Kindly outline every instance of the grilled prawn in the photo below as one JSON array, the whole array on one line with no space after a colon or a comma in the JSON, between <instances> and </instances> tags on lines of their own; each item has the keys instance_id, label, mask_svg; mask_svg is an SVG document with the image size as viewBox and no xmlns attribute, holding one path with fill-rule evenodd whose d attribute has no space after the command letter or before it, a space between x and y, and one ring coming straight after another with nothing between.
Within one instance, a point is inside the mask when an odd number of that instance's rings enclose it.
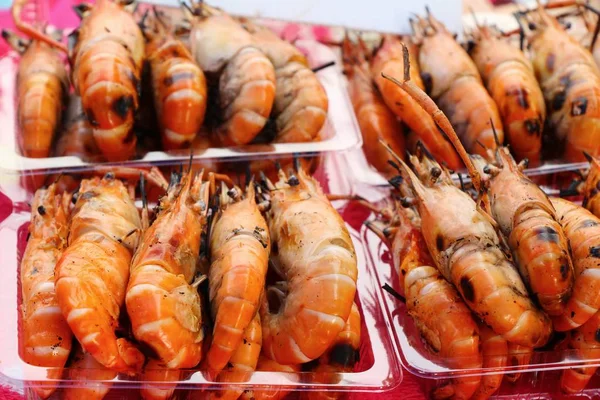
<instances>
[{"instance_id":1,"label":"grilled prawn","mask_svg":"<svg viewBox=\"0 0 600 400\"><path fill-rule=\"evenodd\" d=\"M598 218L600 218L600 158L596 157L594 158L590 156L589 163L590 161L590 167L585 181L582 186L582 190L584 197L582 205Z\"/></svg>"},{"instance_id":2,"label":"grilled prawn","mask_svg":"<svg viewBox=\"0 0 600 400\"><path fill-rule=\"evenodd\" d=\"M210 372L219 372L225 367L236 350L241 346L244 332L254 318L258 311L265 282L271 245L266 223L256 202L253 182L248 187L245 194L237 187L229 189L223 183L219 199L220 207L211 226L209 237L210 252L212 261L209 271L209 297L214 323L212 342L207 354L207 362Z\"/></svg>"},{"instance_id":3,"label":"grilled prawn","mask_svg":"<svg viewBox=\"0 0 600 400\"><path fill-rule=\"evenodd\" d=\"M388 108L372 83L370 68L363 51L357 46L351 43L347 36L343 43L344 70L349 83L349 93L362 136L364 144L363 149L368 162L386 177L391 178L395 171L387 161L391 158L379 143L379 139L385 141L398 154L404 154L405 146L404 133L399 123L394 115Z\"/></svg>"},{"instance_id":4,"label":"grilled prawn","mask_svg":"<svg viewBox=\"0 0 600 400\"><path fill-rule=\"evenodd\" d=\"M402 44L399 39L389 35L385 35L380 48L376 52L371 62L372 78L380 92L383 99L391 111L415 133L425 146L440 162L445 162L450 169L459 169L462 164L452 145L439 130L431 116L422 109L419 104L400 88L381 75L384 74L401 80L404 65L402 50ZM418 58L416 46L411 44L410 51L410 57L414 60L411 64L411 78L419 87L424 88L419 72L416 60Z\"/></svg>"},{"instance_id":5,"label":"grilled prawn","mask_svg":"<svg viewBox=\"0 0 600 400\"><path fill-rule=\"evenodd\" d=\"M356 291L357 263L354 247L348 231L341 217L332 206L316 180L305 173L303 169L297 168L297 174L287 175L279 169L279 181L274 185L267 179L262 180L268 190L270 209L266 216L271 238L272 254L271 259L275 270L283 280L267 288L267 295L260 309L263 331L263 353L280 364L298 364L317 359L328 349L342 330L350 314ZM269 300L279 300L279 309L275 309Z\"/></svg>"},{"instance_id":6,"label":"grilled prawn","mask_svg":"<svg viewBox=\"0 0 600 400\"><path fill-rule=\"evenodd\" d=\"M251 142L264 127L271 113L275 97L275 71L271 62L258 48L252 36L236 21L224 12L209 6L203 2L193 5L192 25L190 36L191 52L196 61L206 74L210 84L218 88L218 103L220 118L217 134L219 141L225 146L242 145Z\"/></svg>"},{"instance_id":7,"label":"grilled prawn","mask_svg":"<svg viewBox=\"0 0 600 400\"><path fill-rule=\"evenodd\" d=\"M433 352L448 361L448 368L480 368L482 364L480 349L480 339L477 325L470 311L454 287L437 270L427 248L418 217L408 209L397 208L388 230L379 229L372 222L368 226L388 243L390 239L383 233L392 232L391 245L394 265L398 268L401 291L404 295L407 309L428 348ZM446 398L469 399L481 382L479 375L455 379L449 384L435 389L432 398ZM406 192L406 184L399 185L399 178L391 180L401 191ZM438 317L445 314L444 318Z\"/></svg>"},{"instance_id":8,"label":"grilled prawn","mask_svg":"<svg viewBox=\"0 0 600 400\"><path fill-rule=\"evenodd\" d=\"M158 360L151 359L145 366L141 378L145 383L141 386L140 393L143 400L167 400L172 398L177 384L175 383L164 383L167 382L179 381L181 372L180 370L167 368Z\"/></svg>"},{"instance_id":9,"label":"grilled prawn","mask_svg":"<svg viewBox=\"0 0 600 400\"><path fill-rule=\"evenodd\" d=\"M195 62L191 54L181 41L171 35L156 10L152 25L145 17L143 31L144 35L148 41L146 45L146 53L152 76L155 108L158 115L163 146L165 150L189 148L196 136L200 132L205 116L207 101L207 86L204 74Z\"/></svg>"},{"instance_id":10,"label":"grilled prawn","mask_svg":"<svg viewBox=\"0 0 600 400\"><path fill-rule=\"evenodd\" d=\"M569 348L575 349L578 355L582 359L597 360L600 356L600 343L598 340L598 332L600 329L600 312L597 312L582 325L573 331L569 343ZM562 374L561 381L561 388L563 392L571 394L582 391L586 386L595 373L598 367L594 366L584 366L580 367L565 369Z\"/></svg>"},{"instance_id":11,"label":"grilled prawn","mask_svg":"<svg viewBox=\"0 0 600 400\"><path fill-rule=\"evenodd\" d=\"M445 27L428 12L427 20L420 18L413 26L415 33L416 40L420 45L418 58L421 71L421 76L428 93L436 101L443 113L447 115L452 124L456 129L462 143L469 152L487 156L485 149L479 143L490 149L496 148L491 122L496 127L499 144L503 143L504 137L502 123L497 106L484 87L478 69L465 51L455 40L453 36Z\"/></svg>"},{"instance_id":12,"label":"grilled prawn","mask_svg":"<svg viewBox=\"0 0 600 400\"><path fill-rule=\"evenodd\" d=\"M566 32L563 26L542 7L541 3L535 12L529 12L530 20L529 45L534 69L546 101L548 114L548 124L560 141L564 141L564 157L571 162L584 160L583 150L594 156L600 156L600 84L600 71L589 51Z\"/></svg>"},{"instance_id":13,"label":"grilled prawn","mask_svg":"<svg viewBox=\"0 0 600 400\"><path fill-rule=\"evenodd\" d=\"M59 305L68 324L85 351L89 353L101 364L108 368L119 371L130 371L139 369L143 365L144 357L135 346L124 338L117 338L116 333L121 306L123 305L128 280L131 257L137 246L142 227L139 214L125 185L110 172L102 178L97 177L82 180L76 203L71 218L68 246L56 266L56 293Z\"/></svg>"},{"instance_id":14,"label":"grilled prawn","mask_svg":"<svg viewBox=\"0 0 600 400\"><path fill-rule=\"evenodd\" d=\"M279 143L292 142L310 142L314 140L326 122L328 107L328 98L325 90L316 75L309 67L306 57L293 45L281 39L267 28L255 25L245 20L243 25L252 35L258 48L267 56L275 68L276 90L272 113L277 132L274 141Z\"/></svg>"},{"instance_id":15,"label":"grilled prawn","mask_svg":"<svg viewBox=\"0 0 600 400\"><path fill-rule=\"evenodd\" d=\"M414 193L413 201L416 205L422 220L422 231L428 248L438 268L447 280L453 283L471 310L497 333L510 342L526 346L537 347L547 343L551 330L551 325L547 316L537 308L529 298L524 284L515 268L503 251L499 237L491 221L491 217L474 202L471 197L454 186L447 171L442 170L438 163L426 157L419 158L412 156L411 160L416 172L414 172L398 157L403 172ZM457 151L469 169L474 187L480 193L483 189L480 175L471 162L446 116L440 111L432 100L410 81L410 76L406 70L403 82L395 81L420 103L431 114L453 143ZM408 50L404 48L405 59L408 63Z\"/></svg>"},{"instance_id":16,"label":"grilled prawn","mask_svg":"<svg viewBox=\"0 0 600 400\"><path fill-rule=\"evenodd\" d=\"M13 33L2 29L2 36L21 57L17 74L17 113L16 117L18 128L17 144L22 155L26 157L39 158L49 157L57 128L60 123L63 105L69 85L65 64L58 51L41 40L25 41L19 38Z\"/></svg>"},{"instance_id":17,"label":"grilled prawn","mask_svg":"<svg viewBox=\"0 0 600 400\"><path fill-rule=\"evenodd\" d=\"M78 5L76 9L83 18L79 27L72 35L76 42L71 54L72 80L76 91L81 97L84 110L93 129L95 141L108 161L122 161L134 156L137 139L133 131L134 114L138 107L140 87L141 70L144 53L144 41L141 31L133 17L124 7L128 0L99 0L92 6L83 3Z\"/></svg>"},{"instance_id":18,"label":"grilled prawn","mask_svg":"<svg viewBox=\"0 0 600 400\"><path fill-rule=\"evenodd\" d=\"M583 324L600 310L600 265L597 261L600 257L600 219L585 209L565 200L553 198L552 203L556 210L556 214L570 244L571 254L573 259L575 280L572 297L567 301L565 312L554 320L554 328L558 331L570 330Z\"/></svg>"},{"instance_id":19,"label":"grilled prawn","mask_svg":"<svg viewBox=\"0 0 600 400\"><path fill-rule=\"evenodd\" d=\"M55 148L54 154L59 157L64 156L74 156L79 158L85 162L99 162L103 161L103 157L95 141L92 128L87 119L83 110L80 97L75 95L71 95L65 117L66 123L63 131L59 135Z\"/></svg>"},{"instance_id":20,"label":"grilled prawn","mask_svg":"<svg viewBox=\"0 0 600 400\"><path fill-rule=\"evenodd\" d=\"M66 246L68 227L69 208L71 197L67 195L56 195L56 187L53 183L48 189L40 189L36 192L33 200L28 242L20 266L22 298L21 311L22 315L21 336L24 361L33 365L54 368L49 371L48 379L61 379L62 369L66 362L71 349L72 333L59 308L55 288L54 268ZM34 389L41 398L48 398L56 388L43 386Z\"/></svg>"},{"instance_id":21,"label":"grilled prawn","mask_svg":"<svg viewBox=\"0 0 600 400\"><path fill-rule=\"evenodd\" d=\"M78 344L70 365L66 374L68 379L76 382L72 386L68 386L63 389L63 400L102 400L108 393L112 386L111 380L117 377L117 372L107 368L101 364L90 354L83 351Z\"/></svg>"},{"instance_id":22,"label":"grilled prawn","mask_svg":"<svg viewBox=\"0 0 600 400\"><path fill-rule=\"evenodd\" d=\"M131 262L131 274L125 297L125 302L135 338L152 349L167 369L193 368L201 361L203 335L200 297L196 288L192 283L197 274L197 266L200 250L201 234L205 227L208 208L209 184L202 179L202 174L194 177L192 170L181 180L174 174L167 194L160 201L160 210L155 221L143 235L140 245Z\"/></svg>"},{"instance_id":23,"label":"grilled prawn","mask_svg":"<svg viewBox=\"0 0 600 400\"><path fill-rule=\"evenodd\" d=\"M208 398L209 399L238 400L244 391L241 387L235 387L236 383L247 381L257 366L261 350L262 342L262 331L259 313L256 313L250 324L248 324L243 333L243 341L234 352L228 363L228 367L220 372L217 380L220 382L229 382L228 389L222 392L211 392L208 396L204 396L202 392L193 392L189 400Z\"/></svg>"},{"instance_id":24,"label":"grilled prawn","mask_svg":"<svg viewBox=\"0 0 600 400\"><path fill-rule=\"evenodd\" d=\"M527 163L517 164L506 147L498 147L495 153L496 164L488 164L480 157L474 158L474 163L480 170L480 174L485 177L491 215L498 224L500 230L506 238L522 277L529 286L543 309L551 316L561 315L571 294L573 285L573 265L569 252L569 243L557 219L556 213L548 197L541 189L521 172Z\"/></svg>"},{"instance_id":25,"label":"grilled prawn","mask_svg":"<svg viewBox=\"0 0 600 400\"><path fill-rule=\"evenodd\" d=\"M331 347L319 358L319 365L314 369L310 375L311 382L315 383L336 384L339 380L337 373L342 372L352 372L355 364L358 360L361 334L361 318L359 310L355 302L344 328L338 335ZM309 391L301 398L309 400L337 400L342 394L334 391Z\"/></svg>"},{"instance_id":26,"label":"grilled prawn","mask_svg":"<svg viewBox=\"0 0 600 400\"><path fill-rule=\"evenodd\" d=\"M506 366L508 349L507 342L502 336L497 334L485 324L480 322L479 324L479 333L481 337L481 343L483 359L483 368L490 369L495 368L500 369ZM490 374L484 375L481 379L481 383L471 398L473 400L482 400L487 399L493 395L499 388L502 382L504 376L501 372L497 374Z\"/></svg>"},{"instance_id":27,"label":"grilled prawn","mask_svg":"<svg viewBox=\"0 0 600 400\"><path fill-rule=\"evenodd\" d=\"M291 391L274 387L270 388L266 388L245 390L240 397L240 399L247 400L280 400L286 397ZM286 365L280 364L266 357L261 353L256 367L256 371L280 372L288 375L293 374L295 375L301 371L301 366L296 364L292 365Z\"/></svg>"},{"instance_id":28,"label":"grilled prawn","mask_svg":"<svg viewBox=\"0 0 600 400\"><path fill-rule=\"evenodd\" d=\"M542 134L546 114L544 98L535 76L532 65L524 53L506 41L492 28L479 25L473 34L473 46L469 52L490 94L498 106L507 140L517 160L528 159L531 166L536 166L540 163L542 142Z\"/></svg>"}]
</instances>

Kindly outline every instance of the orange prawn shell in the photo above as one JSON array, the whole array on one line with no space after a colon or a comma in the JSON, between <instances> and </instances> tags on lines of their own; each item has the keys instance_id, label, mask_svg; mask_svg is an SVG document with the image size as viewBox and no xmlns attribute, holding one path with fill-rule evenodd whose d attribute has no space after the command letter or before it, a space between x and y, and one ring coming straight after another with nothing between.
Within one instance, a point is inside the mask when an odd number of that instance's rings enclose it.
<instances>
[{"instance_id":1,"label":"orange prawn shell","mask_svg":"<svg viewBox=\"0 0 600 400\"><path fill-rule=\"evenodd\" d=\"M383 73L399 80L403 79L402 72L404 68L402 45L399 39L385 35L381 46L377 51L371 61L371 76L381 95L383 100L390 110L415 132L428 149L441 161L443 160L451 169L459 169L462 164L452 145L440 132L432 118L411 96L395 84L381 75ZM425 89L419 73L418 54L418 49L412 42L408 42L410 62L410 78L419 88Z\"/></svg>"},{"instance_id":2,"label":"orange prawn shell","mask_svg":"<svg viewBox=\"0 0 600 400\"><path fill-rule=\"evenodd\" d=\"M502 127L502 123L497 106L484 87L477 67L466 52L456 41L450 33L437 21L431 20L432 25L435 25L435 33L424 35L419 51L419 62L421 69L421 75L431 97L436 100L440 108L449 118L466 150L487 157L486 150L479 145L478 140L485 148L496 149L496 143L490 122L490 118L496 129L497 136L500 143L504 142L504 133Z\"/></svg>"},{"instance_id":3,"label":"orange prawn shell","mask_svg":"<svg viewBox=\"0 0 600 400\"><path fill-rule=\"evenodd\" d=\"M575 278L572 297L568 301L565 312L560 316L554 319L554 328L558 331L564 331L573 329L585 323L600 309L600 280L598 276L599 266L597 261L600 254L600 219L592 214L587 210L566 200L553 198L552 203L556 209L558 218L569 241L574 266Z\"/></svg>"},{"instance_id":4,"label":"orange prawn shell","mask_svg":"<svg viewBox=\"0 0 600 400\"><path fill-rule=\"evenodd\" d=\"M452 285L446 281L435 267L420 230L408 217L405 210L398 210L401 222L392 241L392 251L395 265L399 266L400 286L405 294L407 309L422 337L431 351L445 361L450 368L465 369L480 368L482 364L478 329L471 312ZM479 386L480 376L473 376L454 379L451 385L456 398L469 398ZM440 312L444 314L445 318L439 319Z\"/></svg>"},{"instance_id":5,"label":"orange prawn shell","mask_svg":"<svg viewBox=\"0 0 600 400\"><path fill-rule=\"evenodd\" d=\"M527 158L533 167L539 164L541 155L542 135L546 112L543 94L536 79L531 63L520 50L516 48L505 40L497 37L487 27L480 27L480 37L470 54L478 68L487 88L497 105L502 118L505 133L517 160Z\"/></svg>"},{"instance_id":6,"label":"orange prawn shell","mask_svg":"<svg viewBox=\"0 0 600 400\"><path fill-rule=\"evenodd\" d=\"M584 161L583 150L594 156L600 155L600 102L600 71L589 51L568 34L553 18L548 16L545 11L540 10L542 22L529 40L533 65L547 104L549 119L548 123L554 130L559 140L565 140L565 158L571 162Z\"/></svg>"},{"instance_id":7,"label":"orange prawn shell","mask_svg":"<svg viewBox=\"0 0 600 400\"><path fill-rule=\"evenodd\" d=\"M369 66L366 60L355 62L351 59L351 52L355 51L349 41L344 42L344 56L347 60L345 64L346 75L349 82L348 91L363 138L364 145L363 150L368 162L377 170L389 179L398 173L387 161L391 159L388 151L378 141L382 140L392 148L396 154L404 155L405 151L405 142L403 129L396 117L388 108L372 82Z\"/></svg>"},{"instance_id":8,"label":"orange prawn shell","mask_svg":"<svg viewBox=\"0 0 600 400\"><path fill-rule=\"evenodd\" d=\"M29 229L30 234L25 252L22 259L20 269L22 297L21 311L22 317L21 346L23 359L27 364L56 368L48 372L48 378L59 380L71 349L72 333L59 308L54 285L54 269L65 247L68 230L68 208L70 201L70 196L55 195L55 186L51 185L48 189L40 189L35 194L32 206L32 219ZM42 398L47 398L54 392L55 387L40 386L33 389Z\"/></svg>"},{"instance_id":9,"label":"orange prawn shell","mask_svg":"<svg viewBox=\"0 0 600 400\"><path fill-rule=\"evenodd\" d=\"M271 245L267 224L256 203L253 189L250 185L244 199L227 205L220 211L212 225L210 236L211 264L209 271L209 296L212 314L215 321L213 331L213 340L207 355L207 363L212 372L218 372L224 368L242 343L244 331L254 322L259 308L265 283Z\"/></svg>"},{"instance_id":10,"label":"orange prawn shell","mask_svg":"<svg viewBox=\"0 0 600 400\"><path fill-rule=\"evenodd\" d=\"M196 288L190 285L196 274L201 242L201 234L205 224L206 203L198 209L192 193L200 193L202 183L201 177L193 178L191 171L185 178L174 199L161 200L162 209L155 221L145 233L131 264L131 275L127 289L126 304L132 327L133 333L137 340L145 343L153 349L166 368L191 368L197 365L202 357L202 344L203 334L202 327L201 300Z\"/></svg>"},{"instance_id":11,"label":"orange prawn shell","mask_svg":"<svg viewBox=\"0 0 600 400\"><path fill-rule=\"evenodd\" d=\"M101 178L82 179L79 194L72 214L68 246L56 266L56 292L60 307L72 331L85 350L104 366L118 370L130 372L142 366L145 357L126 339L117 338L115 334L129 276L129 269L132 253L136 247L141 224L138 212L125 187L121 181L110 177Z\"/></svg>"},{"instance_id":12,"label":"orange prawn shell","mask_svg":"<svg viewBox=\"0 0 600 400\"><path fill-rule=\"evenodd\" d=\"M556 213L552 204L544 192L521 172L506 147L497 150L500 170L497 175L489 177L488 194L491 201L491 214L506 237L522 276L529 285L546 312L551 315L561 315L572 292L573 280L573 265L569 252L569 242L557 220Z\"/></svg>"},{"instance_id":13,"label":"orange prawn shell","mask_svg":"<svg viewBox=\"0 0 600 400\"><path fill-rule=\"evenodd\" d=\"M166 38L155 37L146 44L146 52L152 73L155 105L161 126L162 142L166 150L177 149L188 147L200 131L204 120L207 104L207 84L203 71L197 66L191 54L181 41L168 35Z\"/></svg>"},{"instance_id":14,"label":"orange prawn shell","mask_svg":"<svg viewBox=\"0 0 600 400\"><path fill-rule=\"evenodd\" d=\"M494 368L501 369L507 365L508 343L501 335L496 334L493 330L483 323L479 323L479 330L481 337L481 344L483 356L483 368L489 369ZM473 395L472 400L482 400L487 399L498 390L505 375L501 372L496 374L484 375L481 380L481 384Z\"/></svg>"},{"instance_id":15,"label":"orange prawn shell","mask_svg":"<svg viewBox=\"0 0 600 400\"><path fill-rule=\"evenodd\" d=\"M600 219L600 162L598 158L593 158L591 162L587 177L583 185L583 192L584 198L582 203L583 207L587 208L591 213Z\"/></svg>"},{"instance_id":16,"label":"orange prawn shell","mask_svg":"<svg viewBox=\"0 0 600 400\"><path fill-rule=\"evenodd\" d=\"M468 195L449 183L429 188L415 186L419 193L419 211L422 221L422 231L429 250L440 271L450 282L454 283L469 307L482 319L508 340L527 346L540 346L547 342L551 331L551 325L549 319L535 307L527 295L527 291L518 273L500 249L499 237L487 218L476 209L476 204ZM481 265L482 268L467 268L471 265Z\"/></svg>"},{"instance_id":17,"label":"orange prawn shell","mask_svg":"<svg viewBox=\"0 0 600 400\"><path fill-rule=\"evenodd\" d=\"M57 51L42 42L33 41L22 55L17 75L17 90L18 94L17 117L19 132L17 141L22 154L27 157L44 158L49 156L57 128L61 121L61 115L63 104L69 84L68 77L64 62Z\"/></svg>"},{"instance_id":18,"label":"orange prawn shell","mask_svg":"<svg viewBox=\"0 0 600 400\"><path fill-rule=\"evenodd\" d=\"M132 131L134 114L139 104L138 96L142 63L144 55L144 41L141 31L132 15L117 2L102 0L97 2L83 19L79 28L77 41L71 56L73 86L82 98L83 107L90 122L95 130L94 134L98 145L109 160L118 161L131 157L135 153L136 138Z\"/></svg>"},{"instance_id":19,"label":"orange prawn shell","mask_svg":"<svg viewBox=\"0 0 600 400\"><path fill-rule=\"evenodd\" d=\"M277 315L271 313L265 301L260 311L263 324L263 350L266 355L279 363L292 364L306 362L319 357L323 354L342 330L350 313L356 291L356 281L358 273L356 255L351 238L343 220L327 199L317 181L307 175L302 169L297 174L298 185L289 186L282 174L276 190L272 191L271 206L267 219L272 240L274 261L287 280L288 294ZM327 319L321 320L321 315L327 315Z\"/></svg>"}]
</instances>

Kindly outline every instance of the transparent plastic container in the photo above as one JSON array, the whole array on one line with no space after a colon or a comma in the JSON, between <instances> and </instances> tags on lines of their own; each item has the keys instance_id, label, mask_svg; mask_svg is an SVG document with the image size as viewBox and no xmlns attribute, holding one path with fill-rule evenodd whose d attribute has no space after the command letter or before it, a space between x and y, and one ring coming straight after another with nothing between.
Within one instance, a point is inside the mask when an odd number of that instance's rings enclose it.
<instances>
[{"instance_id":1,"label":"transparent plastic container","mask_svg":"<svg viewBox=\"0 0 600 400\"><path fill-rule=\"evenodd\" d=\"M362 141L345 87L341 70L341 63L319 70L316 74L327 93L329 104L327 120L319 134L320 141L304 143L280 143L252 144L230 147L212 147L194 151L196 159L245 159L249 157L259 157L332 152L338 152L361 147ZM20 56L11 51L0 59L0 125L3 129L3 133L0 137L0 169L10 173L69 167L83 167L91 165L74 156L64 157L32 158L22 156L18 150L16 119L16 75ZM336 55L331 48L312 39L299 39L293 43L305 54L311 68L322 66L336 60ZM169 163L184 161L189 157L189 150L167 152L160 150L141 150L141 138L138 142L139 157L126 162L130 165L158 162ZM181 17L179 8L161 7L172 15ZM57 137L62 133L58 128ZM215 101L209 97L208 101Z\"/></svg>"},{"instance_id":2,"label":"transparent plastic container","mask_svg":"<svg viewBox=\"0 0 600 400\"><path fill-rule=\"evenodd\" d=\"M453 378L477 375L500 374L506 375L520 373L521 377L513 384L505 379L493 398L506 399L600 399L600 376L596 373L583 392L570 395L562 393L560 387L560 378L563 370L585 366L593 366L600 367L600 359L590 359L582 360L578 355L576 350L568 349L565 342L560 342L557 338L551 339L556 347L535 350L529 365L514 366L508 365L500 370L491 368L463 369L451 369L447 367L447 360L435 355L425 345L412 319L407 312L405 304L382 290L384 295L382 307L392 322L391 328L399 350L398 356L403 367L417 378L427 396L431 396L432 391ZM369 262L376 273L377 286L381 288L386 283L399 292L399 277L396 267L392 265L391 248L365 226L360 229L361 241L366 247ZM532 179L550 195L557 196L561 188L565 188L577 175L567 168L552 174L533 175ZM357 183L354 190L371 202L375 203L389 197L389 190L381 187L374 187L368 184ZM577 196L568 198L576 203L580 203L582 197ZM367 215L366 219L373 219L373 215Z\"/></svg>"},{"instance_id":3,"label":"transparent plastic container","mask_svg":"<svg viewBox=\"0 0 600 400\"><path fill-rule=\"evenodd\" d=\"M356 251L359 271L356 300L362 317L360 359L353 372L330 374L338 383L329 385L310 383L310 372L301 372L297 374L273 372L254 372L247 381L233 384L242 388L258 391L269 389L287 390L293 392L292 398L311 392L336 392L350 399L361 397L361 392L378 393L390 391L402 382L402 371L396 356L397 350L389 330L390 322L387 314L381 307L383 303L383 294L376 283L374 265L368 262L359 232L355 229L362 223L363 217L359 216L348 225ZM52 380L47 378L48 368L38 367L26 364L19 355L20 295L19 273L21 257L26 247L32 192L18 175L4 175L0 178L0 242L4 245L0 255L0 263L3 267L3 278L0 282L0 300L3 322L0 326L0 382L7 383L14 387L27 391L35 387L58 386L86 387L86 382L66 379ZM351 184L343 172L339 157L330 154L318 157L313 173L327 193L351 194ZM220 383L209 380L201 368L184 370L181 381L177 381L178 398L183 399L192 391L220 392L232 387L232 383ZM137 398L142 383L137 376L133 377L119 375L113 380L100 382L113 384L107 399ZM62 168L47 173L68 175L86 173L90 170ZM356 215L345 213L347 201L335 201L334 206L340 208L342 216ZM166 174L174 165L162 165L161 170ZM67 367L62 377L67 377L70 371ZM35 180L35 173L28 173L28 177ZM52 398L61 398L59 391ZM242 171L246 168L242 165L238 168ZM157 386L162 382L153 382Z\"/></svg>"}]
</instances>

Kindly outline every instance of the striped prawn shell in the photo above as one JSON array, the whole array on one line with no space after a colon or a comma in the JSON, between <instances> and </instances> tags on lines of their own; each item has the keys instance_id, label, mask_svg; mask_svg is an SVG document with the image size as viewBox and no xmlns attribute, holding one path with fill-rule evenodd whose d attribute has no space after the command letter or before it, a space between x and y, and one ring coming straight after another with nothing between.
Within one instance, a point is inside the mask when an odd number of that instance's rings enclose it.
<instances>
[{"instance_id":1,"label":"striped prawn shell","mask_svg":"<svg viewBox=\"0 0 600 400\"><path fill-rule=\"evenodd\" d=\"M570 330L583 324L595 314L600 308L600 219L592 214L587 210L568 201L556 198L550 199L556 210L558 219L569 241L574 267L574 273L575 279L572 297L568 300L564 313L554 319L554 328L558 331Z\"/></svg>"},{"instance_id":2,"label":"striped prawn shell","mask_svg":"<svg viewBox=\"0 0 600 400\"><path fill-rule=\"evenodd\" d=\"M129 277L130 262L141 231L141 222L140 217L125 185L108 173L103 179L97 177L82 180L74 209L71 218L68 246L56 266L56 292L59 305L69 326L86 353L90 353L102 366L119 371L133 372L142 367L144 357L135 346L124 338L117 338L115 331L118 327L119 315L124 302L125 291Z\"/></svg>"},{"instance_id":3,"label":"striped prawn shell","mask_svg":"<svg viewBox=\"0 0 600 400\"><path fill-rule=\"evenodd\" d=\"M147 44L146 49L151 70L154 95L154 100L160 126L163 146L166 150L172 150L190 147L203 124L207 105L207 86L204 74L182 42L168 35L166 39L156 38Z\"/></svg>"},{"instance_id":4,"label":"striped prawn shell","mask_svg":"<svg viewBox=\"0 0 600 400\"><path fill-rule=\"evenodd\" d=\"M99 148L109 161L122 161L134 156L137 139L133 131L134 115L138 107L139 99L141 70L144 53L144 41L141 31L132 15L120 3L107 0L102 0L97 2L83 19L79 28L75 33L77 41L71 56L73 83L77 93L81 96L83 108L94 131L94 137Z\"/></svg>"},{"instance_id":5,"label":"striped prawn shell","mask_svg":"<svg viewBox=\"0 0 600 400\"><path fill-rule=\"evenodd\" d=\"M47 189L41 189L36 192L32 205L31 223L29 229L30 234L20 268L22 299L21 309L22 317L21 334L23 359L28 364L45 367L54 367L49 372L48 379L61 379L62 369L67 361L71 350L72 334L59 306L55 289L55 267L67 244L68 218L70 196L55 195L56 185L52 185ZM34 391L42 398L48 398L57 387L50 385L35 386Z\"/></svg>"}]
</instances>

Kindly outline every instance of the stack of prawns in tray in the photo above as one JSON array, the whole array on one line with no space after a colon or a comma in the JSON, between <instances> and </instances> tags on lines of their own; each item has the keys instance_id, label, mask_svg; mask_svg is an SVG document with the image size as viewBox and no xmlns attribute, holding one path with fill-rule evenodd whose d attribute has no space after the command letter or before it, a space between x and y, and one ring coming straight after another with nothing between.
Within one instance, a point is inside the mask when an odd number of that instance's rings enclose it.
<instances>
[{"instance_id":1,"label":"stack of prawns in tray","mask_svg":"<svg viewBox=\"0 0 600 400\"><path fill-rule=\"evenodd\" d=\"M259 390L234 385L249 380L253 371L310 372L310 382L336 384L336 373L353 371L361 341L361 315L355 301L358 270L355 250L346 226L315 179L297 164L295 169L277 171L280 179L274 183L263 175L258 181L249 178L245 187L234 185L228 176L190 172L172 174L169 183L157 169L110 168L102 175L92 170L75 192L61 191L57 181L35 193L31 214L30 234L21 264L23 358L27 363L51 368L54 380L34 389L40 397L49 398L62 378L76 382L60 391L63 398L101 399L108 393L117 374L140 378L143 399L170 399L179 382L190 372L201 371L208 381L226 383L221 392L190 390L190 398L218 397L237 398L281 398L290 391L276 387ZM154 209L149 208L146 192L151 185L165 191ZM135 205L137 183L141 196L141 210ZM267 281L267 270L278 277ZM306 396L322 396L317 391Z\"/></svg>"},{"instance_id":2,"label":"stack of prawns in tray","mask_svg":"<svg viewBox=\"0 0 600 400\"><path fill-rule=\"evenodd\" d=\"M365 143L364 150L368 162L379 172L388 178L394 175L385 161L377 139L385 140L404 159L404 148L414 152L418 141L441 163L453 170L464 168L448 137L437 128L432 117L423 112L416 102L390 81L401 80L405 64L402 57L402 41L409 47L412 82L427 93L447 116L466 151L486 157L500 145L506 144L516 161L527 160L531 169L557 164L573 169L573 164L586 162L584 153L596 157L600 156L600 69L598 65L597 10L585 2L566 0L518 12L515 16L520 28L508 33L495 26L485 26L474 16L475 26L465 31L460 43L451 32L428 11L426 16L411 16L412 34L399 38L389 34L382 35L379 43L372 47L346 38L343 48L345 69L349 82L349 92ZM573 27L583 25L586 32L581 39Z\"/></svg>"},{"instance_id":3,"label":"stack of prawns in tray","mask_svg":"<svg viewBox=\"0 0 600 400\"><path fill-rule=\"evenodd\" d=\"M488 398L496 392L504 379L516 381L520 373L505 374L503 367L529 365L537 349L558 346L554 338L566 331L568 347L574 349L580 366L562 371L560 387L564 393L575 393L584 389L596 370L595 366L586 366L585 361L600 359L600 344L597 339L600 325L600 216L595 206L599 195L598 160L585 152L591 168L569 191L584 194L583 207L564 199L550 197L523 173L527 161L516 162L507 147L502 146L493 121L489 121L496 145L481 154L468 154L450 120L429 96L412 80L410 50L403 45L404 76L400 79L387 78L429 114L455 148L468 172L468 178L458 174L460 184L452 179L451 173L422 143L417 143L416 152L404 159L383 141L378 144L388 150L397 175L388 180L395 190L391 204L379 210L380 218L366 224L391 247L394 265L399 271L399 294L431 354L451 369L483 371L487 373L465 374L436 386L430 394L432 398Z\"/></svg>"},{"instance_id":4,"label":"stack of prawns in tray","mask_svg":"<svg viewBox=\"0 0 600 400\"><path fill-rule=\"evenodd\" d=\"M28 0L15 0L12 9L15 25L25 36L3 29L3 37L21 57L17 75L16 143L20 155L27 158L76 156L85 161L117 162L140 158L150 151L160 150L176 154L179 149L200 151L215 147L228 147L272 143L303 143L317 141L327 119L329 104L327 93L302 52L267 29L244 19L236 18L203 2L182 3L183 18L170 18L163 12L145 5L138 10L132 0L100 0L91 5L83 3L74 7L82 22L69 36L69 48L58 40L62 32L50 33L21 21L21 12ZM63 110L68 107L77 112L62 122ZM74 129L72 125L81 124L86 128ZM65 146L76 141L80 146Z\"/></svg>"}]
</instances>

